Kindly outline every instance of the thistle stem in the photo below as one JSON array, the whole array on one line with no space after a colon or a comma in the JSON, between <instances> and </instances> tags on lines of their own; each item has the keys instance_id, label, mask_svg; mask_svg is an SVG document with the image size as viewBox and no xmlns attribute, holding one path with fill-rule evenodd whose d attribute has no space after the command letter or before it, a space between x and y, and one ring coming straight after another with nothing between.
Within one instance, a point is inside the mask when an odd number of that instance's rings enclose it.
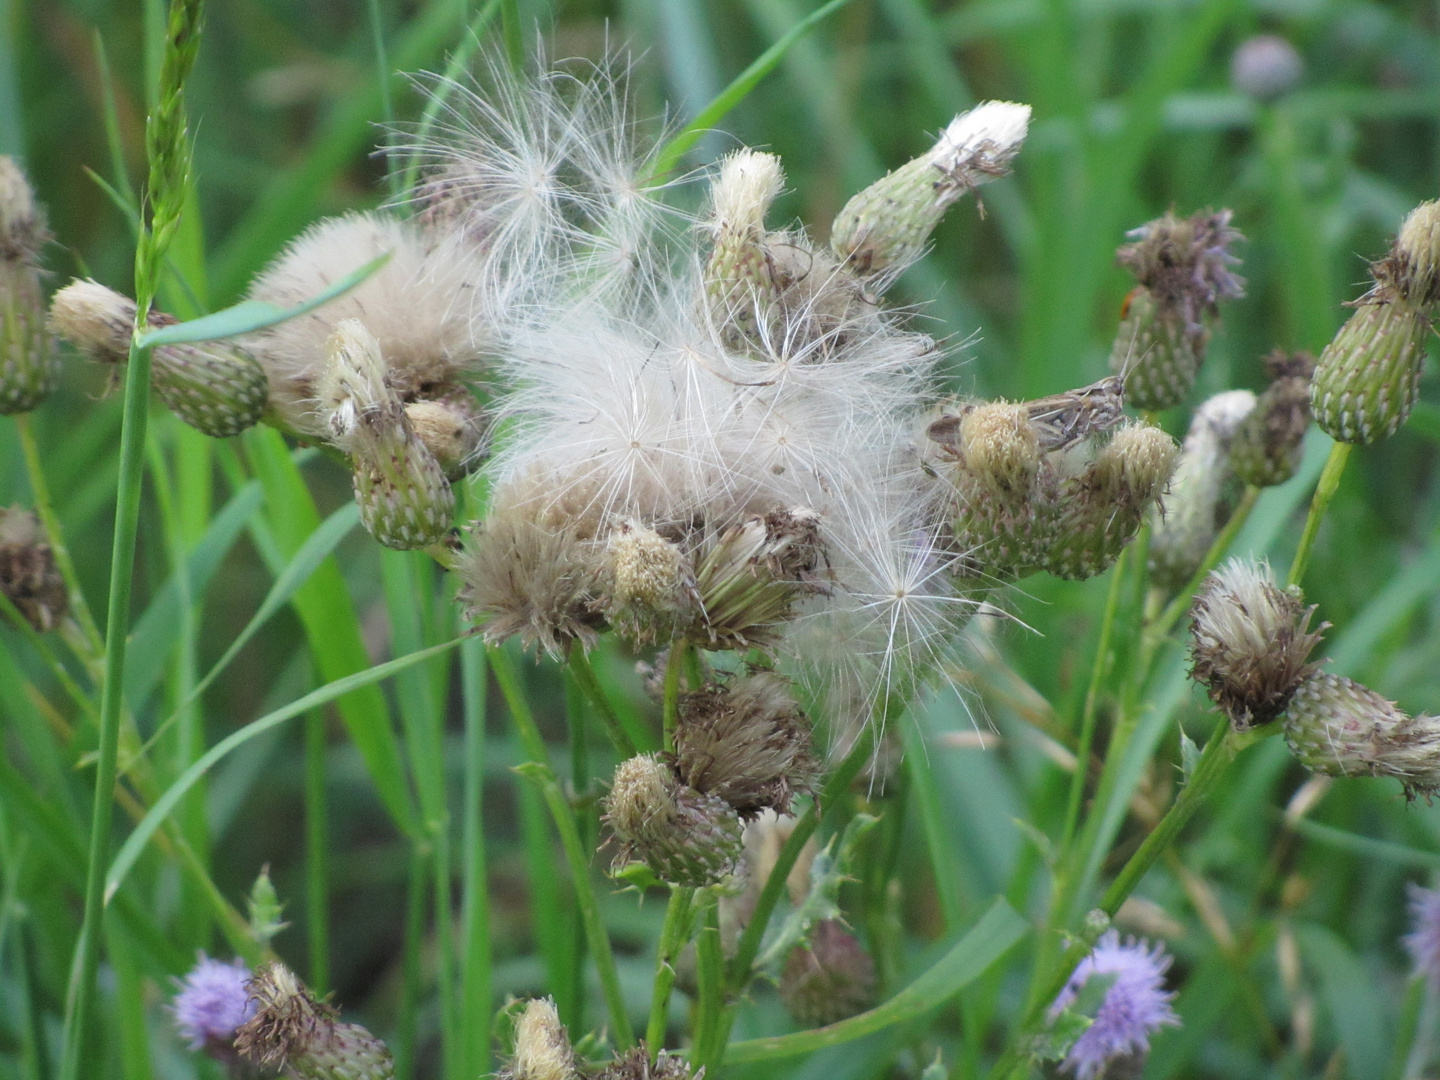
<instances>
[{"instance_id":1,"label":"thistle stem","mask_svg":"<svg viewBox=\"0 0 1440 1080\"><path fill-rule=\"evenodd\" d=\"M570 671L576 683L600 716L612 741L623 759L633 757L637 752L635 745L621 723L617 714L606 696L581 642L577 639L572 645L568 660Z\"/></svg>"},{"instance_id":2,"label":"thistle stem","mask_svg":"<svg viewBox=\"0 0 1440 1080\"><path fill-rule=\"evenodd\" d=\"M1224 527L1216 537L1195 572L1185 586L1147 629L1146 655L1141 670L1147 670L1154 650L1190 607L1194 597L1210 572L1224 555L1245 523L1258 500L1260 489L1250 484Z\"/></svg>"},{"instance_id":3,"label":"thistle stem","mask_svg":"<svg viewBox=\"0 0 1440 1080\"><path fill-rule=\"evenodd\" d=\"M662 707L663 741L663 750L668 753L674 752L674 735L677 719L681 675L688 649L688 642L682 637L677 636L672 643L667 656Z\"/></svg>"},{"instance_id":4,"label":"thistle stem","mask_svg":"<svg viewBox=\"0 0 1440 1080\"><path fill-rule=\"evenodd\" d=\"M720 1043L729 1036L722 1022L724 998L724 963L718 917L718 897L713 890L705 890L702 900L704 916L697 942L697 966L698 998L694 1030L694 1046L692 1050L690 1064L693 1071L709 1067L721 1051Z\"/></svg>"},{"instance_id":5,"label":"thistle stem","mask_svg":"<svg viewBox=\"0 0 1440 1080\"><path fill-rule=\"evenodd\" d=\"M1298 585L1307 569L1318 530L1343 474L1352 447L1350 443L1335 442L1332 446L1313 496L1299 545L1286 580L1286 585Z\"/></svg>"},{"instance_id":6,"label":"thistle stem","mask_svg":"<svg viewBox=\"0 0 1440 1080\"><path fill-rule=\"evenodd\" d=\"M689 936L691 909L695 888L673 886L667 907L657 948L657 958L650 1009L646 1032L646 1047L652 1059L663 1049L668 1016L670 996L676 976L674 963Z\"/></svg>"}]
</instances>

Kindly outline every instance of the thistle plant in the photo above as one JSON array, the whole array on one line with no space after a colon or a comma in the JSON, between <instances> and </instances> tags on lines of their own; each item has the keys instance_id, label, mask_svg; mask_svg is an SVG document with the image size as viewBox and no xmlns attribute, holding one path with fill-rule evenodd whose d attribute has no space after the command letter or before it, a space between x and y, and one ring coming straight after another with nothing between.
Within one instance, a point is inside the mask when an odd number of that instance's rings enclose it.
<instances>
[{"instance_id":1,"label":"thistle plant","mask_svg":"<svg viewBox=\"0 0 1440 1080\"><path fill-rule=\"evenodd\" d=\"M0 360L0 415L32 411L53 389L59 371L44 324L40 276L41 252L50 239L42 206L38 205L26 177L12 158L0 156L0 333L3 337L4 353Z\"/></svg>"}]
</instances>

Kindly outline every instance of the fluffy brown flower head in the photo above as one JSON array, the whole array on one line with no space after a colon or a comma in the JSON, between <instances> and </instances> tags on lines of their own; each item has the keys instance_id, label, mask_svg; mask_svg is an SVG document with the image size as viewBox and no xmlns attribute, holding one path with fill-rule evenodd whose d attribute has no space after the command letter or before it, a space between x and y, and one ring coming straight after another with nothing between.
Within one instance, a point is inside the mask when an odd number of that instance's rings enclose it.
<instances>
[{"instance_id":1,"label":"fluffy brown flower head","mask_svg":"<svg viewBox=\"0 0 1440 1080\"><path fill-rule=\"evenodd\" d=\"M633 1048L618 1056L595 1076L595 1080L700 1080L706 1074L703 1067L692 1076L690 1069L684 1058L661 1051L652 1062L646 1047L642 1045Z\"/></svg>"},{"instance_id":2,"label":"fluffy brown flower head","mask_svg":"<svg viewBox=\"0 0 1440 1080\"><path fill-rule=\"evenodd\" d=\"M18 507L0 508L0 590L34 629L43 633L54 629L68 612L68 591L55 563L52 550L35 515L28 510Z\"/></svg>"},{"instance_id":3,"label":"fluffy brown flower head","mask_svg":"<svg viewBox=\"0 0 1440 1080\"><path fill-rule=\"evenodd\" d=\"M606 804L606 820L620 844L616 869L636 859L648 865L660 879L673 885L698 887L716 884L732 873L743 849L741 822L734 809L720 797L695 791L679 779L672 766L656 755L646 754L627 759L618 766Z\"/></svg>"},{"instance_id":4,"label":"fluffy brown flower head","mask_svg":"<svg viewBox=\"0 0 1440 1080\"><path fill-rule=\"evenodd\" d=\"M255 1015L236 1031L235 1046L243 1057L264 1068L281 1069L300 1080L392 1080L394 1073L393 1060L386 1045L359 1025L339 1022L336 1009L317 1001L286 966L274 961L259 970L249 984L249 992L257 1007Z\"/></svg>"},{"instance_id":5,"label":"fluffy brown flower head","mask_svg":"<svg viewBox=\"0 0 1440 1080\"><path fill-rule=\"evenodd\" d=\"M43 209L36 201L29 182L15 160L11 156L0 155L0 259L33 265L38 261L39 253L51 238L47 226Z\"/></svg>"},{"instance_id":6,"label":"fluffy brown flower head","mask_svg":"<svg viewBox=\"0 0 1440 1080\"><path fill-rule=\"evenodd\" d=\"M350 214L318 222L286 249L252 284L248 296L286 307L301 304L388 251L390 260L355 288L302 317L283 322L248 337L246 342L270 377L271 407L279 424L299 435L325 439L322 419L314 410L318 382L326 366L326 342L340 321L359 318L376 338L386 362L385 381L403 403L446 399L481 371L485 341L473 318L478 270L471 261L417 224L379 212Z\"/></svg>"},{"instance_id":7,"label":"fluffy brown flower head","mask_svg":"<svg viewBox=\"0 0 1440 1080\"><path fill-rule=\"evenodd\" d=\"M404 409L417 438L432 454L448 479L457 480L470 472L482 461L486 432L485 417L469 390L458 387L441 398L412 401Z\"/></svg>"},{"instance_id":8,"label":"fluffy brown flower head","mask_svg":"<svg viewBox=\"0 0 1440 1080\"><path fill-rule=\"evenodd\" d=\"M1241 482L1258 486L1272 486L1288 480L1298 468L1304 436L1311 422L1310 388L1316 360L1309 353L1275 350L1265 360L1266 371L1271 383L1259 398L1255 409L1240 425L1232 442L1230 457L1231 468Z\"/></svg>"},{"instance_id":9,"label":"fluffy brown flower head","mask_svg":"<svg viewBox=\"0 0 1440 1080\"><path fill-rule=\"evenodd\" d=\"M792 797L798 792L811 791L820 766L811 752L811 725L791 695L788 680L775 672L761 671L723 684L712 683L681 696L675 734L675 770L684 782L698 791L725 799L745 820L752 820L765 808L788 814Z\"/></svg>"},{"instance_id":10,"label":"fluffy brown flower head","mask_svg":"<svg viewBox=\"0 0 1440 1080\"><path fill-rule=\"evenodd\" d=\"M152 351L152 386L165 405L186 423L217 439L232 436L257 423L264 413L268 394L267 376L247 350L229 340L157 346ZM136 302L96 282L76 280L55 294L50 309L50 329L98 361L119 366L127 361L136 313ZM146 316L150 329L176 324L176 317L152 309Z\"/></svg>"},{"instance_id":11,"label":"fluffy brown flower head","mask_svg":"<svg viewBox=\"0 0 1440 1080\"><path fill-rule=\"evenodd\" d=\"M1318 671L1304 679L1291 697L1283 718L1286 740L1301 763L1315 772L1339 776L1391 776L1401 781L1409 798L1422 795L1429 799L1440 792L1440 717L1421 715L1411 717L1378 693L1350 679Z\"/></svg>"},{"instance_id":12,"label":"fluffy brown flower head","mask_svg":"<svg viewBox=\"0 0 1440 1080\"><path fill-rule=\"evenodd\" d=\"M499 1074L502 1080L577 1080L579 1075L571 1043L551 998L530 1000L515 1022L513 1058Z\"/></svg>"},{"instance_id":13,"label":"fluffy brown flower head","mask_svg":"<svg viewBox=\"0 0 1440 1080\"><path fill-rule=\"evenodd\" d=\"M828 919L814 924L807 941L793 948L784 961L780 985L780 996L787 1010L797 1022L807 1027L826 1026L861 1012L873 1005L876 988L874 962L855 936L838 920Z\"/></svg>"},{"instance_id":14,"label":"fluffy brown flower head","mask_svg":"<svg viewBox=\"0 0 1440 1080\"><path fill-rule=\"evenodd\" d=\"M1243 236L1231 226L1232 212L1227 209L1214 211L1207 209L1185 218L1177 218L1173 211L1126 234L1134 242L1117 250L1117 261L1133 273L1139 283L1162 308L1177 314L1192 339L1206 333L1201 317L1217 315L1219 300L1243 296L1244 281L1231 270L1239 261L1228 249Z\"/></svg>"},{"instance_id":15,"label":"fluffy brown flower head","mask_svg":"<svg viewBox=\"0 0 1440 1080\"><path fill-rule=\"evenodd\" d=\"M1212 701L1227 714L1236 731L1267 723L1282 714L1300 683L1317 669L1307 660L1329 624L1323 622L1314 632L1308 627L1315 606L1306 607L1298 588L1282 589L1275 584L1268 563L1233 559L1207 577L1192 610L1191 677L1207 686Z\"/></svg>"},{"instance_id":16,"label":"fluffy brown flower head","mask_svg":"<svg viewBox=\"0 0 1440 1080\"><path fill-rule=\"evenodd\" d=\"M818 515L803 506L753 516L717 535L701 548L696 561L695 580L704 615L695 637L709 649L764 647L774 642L783 623L794 617L799 603L806 597L824 591L823 571L826 555Z\"/></svg>"}]
</instances>

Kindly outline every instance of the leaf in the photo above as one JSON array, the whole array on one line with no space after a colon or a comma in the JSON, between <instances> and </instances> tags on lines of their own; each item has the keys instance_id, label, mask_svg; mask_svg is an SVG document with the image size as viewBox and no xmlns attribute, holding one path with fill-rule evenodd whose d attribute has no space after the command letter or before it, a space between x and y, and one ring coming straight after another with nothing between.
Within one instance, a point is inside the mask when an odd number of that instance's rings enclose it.
<instances>
[{"instance_id":1,"label":"leaf","mask_svg":"<svg viewBox=\"0 0 1440 1080\"><path fill-rule=\"evenodd\" d=\"M731 1043L724 1057L727 1064L761 1061L798 1056L860 1038L895 1024L912 1020L938 1007L981 976L1029 931L1029 925L1002 897L998 897L973 928L932 967L883 1005L822 1028L780 1036Z\"/></svg>"},{"instance_id":2,"label":"leaf","mask_svg":"<svg viewBox=\"0 0 1440 1080\"><path fill-rule=\"evenodd\" d=\"M1329 929L1316 924L1303 924L1296 927L1303 957L1319 976L1322 997L1339 1043L1345 1054L1347 1075L1354 1080L1382 1080L1388 1060L1389 1035L1386 1030L1385 1011L1379 992L1362 962L1342 939Z\"/></svg>"},{"instance_id":3,"label":"leaf","mask_svg":"<svg viewBox=\"0 0 1440 1080\"><path fill-rule=\"evenodd\" d=\"M386 252L348 274L314 297L297 306L286 308L266 301L246 300L225 309L184 322L164 326L140 337L136 345L141 348L215 340L257 331L305 314L356 287L387 263L391 253Z\"/></svg>"}]
</instances>

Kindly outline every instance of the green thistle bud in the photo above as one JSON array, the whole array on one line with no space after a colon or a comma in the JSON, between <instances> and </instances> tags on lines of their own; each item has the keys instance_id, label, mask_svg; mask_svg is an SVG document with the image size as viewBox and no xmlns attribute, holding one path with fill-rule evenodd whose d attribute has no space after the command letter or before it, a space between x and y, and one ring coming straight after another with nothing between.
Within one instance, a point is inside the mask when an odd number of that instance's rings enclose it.
<instances>
[{"instance_id":1,"label":"green thistle bud","mask_svg":"<svg viewBox=\"0 0 1440 1080\"><path fill-rule=\"evenodd\" d=\"M811 929L808 941L793 948L784 961L779 991L786 1009L797 1022L807 1027L825 1026L858 1014L873 1005L876 986L874 964L857 939L837 919L827 919L816 923Z\"/></svg>"},{"instance_id":2,"label":"green thistle bud","mask_svg":"<svg viewBox=\"0 0 1440 1080\"><path fill-rule=\"evenodd\" d=\"M1230 452L1230 468L1241 482L1259 487L1279 485L1291 478L1299 466L1304 435L1310 424L1310 385L1315 366L1315 359L1309 353L1278 350L1266 358L1266 371L1272 381L1259 398L1255 408L1239 426L1232 441Z\"/></svg>"},{"instance_id":3,"label":"green thistle bud","mask_svg":"<svg viewBox=\"0 0 1440 1080\"><path fill-rule=\"evenodd\" d=\"M1307 661L1328 624L1311 631L1308 624L1316 608L1306 606L1298 587L1278 588L1267 563L1235 559L1210 574L1198 594L1192 612L1191 678L1207 687L1210 698L1228 717L1237 731L1269 722L1284 713L1297 687L1317 669Z\"/></svg>"},{"instance_id":4,"label":"green thistle bud","mask_svg":"<svg viewBox=\"0 0 1440 1080\"><path fill-rule=\"evenodd\" d=\"M32 411L53 389L58 375L58 358L54 357L47 329L39 275L39 252L49 239L42 210L35 202L29 183L12 158L0 155L0 415Z\"/></svg>"},{"instance_id":5,"label":"green thistle bud","mask_svg":"<svg viewBox=\"0 0 1440 1080\"><path fill-rule=\"evenodd\" d=\"M230 437L258 423L268 403L268 383L263 370L248 352L226 341L158 346L152 350L152 385L164 404L182 420L207 435L218 438ZM58 292L52 300L49 323L54 332L101 362L119 365L127 362L136 310L133 301L93 281L75 281ZM151 329L175 324L175 317L153 310L147 317Z\"/></svg>"},{"instance_id":6,"label":"green thistle bud","mask_svg":"<svg viewBox=\"0 0 1440 1080\"><path fill-rule=\"evenodd\" d=\"M1137 408L1156 411L1177 405L1192 388L1211 333L1206 322L1217 316L1219 300L1243 296L1243 281L1230 270L1238 261L1229 251L1229 246L1243 237L1230 225L1231 211L1203 211L1181 220L1171 212L1127 234L1136 242L1119 248L1116 260L1131 270L1140 285L1128 299L1111 358L1111 370L1126 377L1126 400Z\"/></svg>"},{"instance_id":7,"label":"green thistle bud","mask_svg":"<svg viewBox=\"0 0 1440 1080\"><path fill-rule=\"evenodd\" d=\"M609 585L602 609L612 625L627 640L640 644L669 639L682 627L692 622L699 607L691 566L680 546L638 522L623 522L611 532L605 551L606 574Z\"/></svg>"},{"instance_id":8,"label":"green thistle bud","mask_svg":"<svg viewBox=\"0 0 1440 1080\"><path fill-rule=\"evenodd\" d=\"M673 885L701 887L716 884L732 873L743 849L741 820L733 808L718 796L700 793L679 780L670 766L655 755L639 755L621 763L617 770L606 803L606 819L621 845L615 868L637 859L650 867L660 879Z\"/></svg>"},{"instance_id":9,"label":"green thistle bud","mask_svg":"<svg viewBox=\"0 0 1440 1080\"><path fill-rule=\"evenodd\" d=\"M725 157L711 191L712 211L710 226L714 246L705 270L704 285L712 316L726 344L735 347L760 340L768 329L772 309L780 296L773 265L766 248L764 217L783 187L784 177L778 157L744 148Z\"/></svg>"},{"instance_id":10,"label":"green thistle bud","mask_svg":"<svg viewBox=\"0 0 1440 1080\"><path fill-rule=\"evenodd\" d=\"M503 1080L577 1080L579 1075L571 1043L551 998L529 1000L514 1025L514 1053L510 1063L497 1075Z\"/></svg>"},{"instance_id":11,"label":"green thistle bud","mask_svg":"<svg viewBox=\"0 0 1440 1080\"><path fill-rule=\"evenodd\" d=\"M1390 776L1401 781L1408 797L1440 793L1440 716L1409 716L1379 694L1350 679L1318 671L1309 675L1296 689L1283 716L1286 740L1298 760L1312 771L1335 776Z\"/></svg>"},{"instance_id":12,"label":"green thistle bud","mask_svg":"<svg viewBox=\"0 0 1440 1080\"><path fill-rule=\"evenodd\" d=\"M787 815L794 794L811 790L820 768L810 749L812 733L810 723L790 694L788 680L775 672L761 671L722 685L713 683L681 696L675 733L674 768L683 782L697 791L722 798L746 820L752 820L767 808Z\"/></svg>"},{"instance_id":13,"label":"green thistle bud","mask_svg":"<svg viewBox=\"0 0 1440 1080\"><path fill-rule=\"evenodd\" d=\"M1390 436L1406 421L1416 399L1434 306L1440 298L1436 267L1440 259L1440 202L1420 205L1407 218L1388 256L1370 267L1375 283L1369 292L1354 303L1356 310L1323 351L1314 372L1310 402L1318 425L1338 441L1364 445Z\"/></svg>"},{"instance_id":14,"label":"green thistle bud","mask_svg":"<svg viewBox=\"0 0 1440 1080\"><path fill-rule=\"evenodd\" d=\"M249 898L249 920L251 936L260 947L268 948L271 941L290 924L282 919L283 907L269 875L269 867L267 863L262 868L253 885Z\"/></svg>"},{"instance_id":15,"label":"green thistle bud","mask_svg":"<svg viewBox=\"0 0 1440 1080\"><path fill-rule=\"evenodd\" d=\"M967 192L1007 172L1026 135L1031 111L1029 106L991 100L955 118L931 150L888 174L851 198L832 223L831 249L854 273L863 276L894 276L921 256L930 235L949 207Z\"/></svg>"},{"instance_id":16,"label":"green thistle bud","mask_svg":"<svg viewBox=\"0 0 1440 1080\"><path fill-rule=\"evenodd\" d=\"M433 456L448 480L458 480L471 472L481 463L485 432L483 416L470 393L462 388L456 388L445 396L411 402L405 405L405 413L417 438Z\"/></svg>"},{"instance_id":17,"label":"green thistle bud","mask_svg":"<svg viewBox=\"0 0 1440 1080\"><path fill-rule=\"evenodd\" d=\"M1048 548L1048 517L1036 511L1054 491L1054 471L1042 454L1039 433L1025 404L1001 401L968 406L959 414L945 415L927 427L927 438L939 447L940 475L954 487L954 508L952 524L958 549L966 553L956 570L965 577L1014 577L1037 563Z\"/></svg>"},{"instance_id":18,"label":"green thistle bud","mask_svg":"<svg viewBox=\"0 0 1440 1080\"><path fill-rule=\"evenodd\" d=\"M0 508L0 590L29 624L38 632L47 632L57 627L68 611L68 591L55 563L52 550L35 515L20 507Z\"/></svg>"},{"instance_id":19,"label":"green thistle bud","mask_svg":"<svg viewBox=\"0 0 1440 1080\"><path fill-rule=\"evenodd\" d=\"M289 969L276 961L260 969L249 984L250 997L257 1004L256 1014L236 1031L235 1047L243 1057L262 1068L281 1070L298 1080L392 1080L394 1073L393 1059L385 1044L359 1025L339 1022L336 1009L317 1001Z\"/></svg>"},{"instance_id":20,"label":"green thistle bud","mask_svg":"<svg viewBox=\"0 0 1440 1080\"><path fill-rule=\"evenodd\" d=\"M1163 511L1152 514L1153 529L1150 550L1150 570L1156 585L1175 591L1190 581L1229 515L1227 488L1231 488L1230 446L1242 424L1255 412L1256 398L1249 390L1225 391L1208 399L1194 412Z\"/></svg>"},{"instance_id":21,"label":"green thistle bud","mask_svg":"<svg viewBox=\"0 0 1440 1080\"><path fill-rule=\"evenodd\" d=\"M826 555L819 531L819 518L813 511L799 507L750 518L715 537L698 557L694 579L703 610L702 625L695 628L695 640L704 642L706 648L717 650L768 646L776 639L779 624L793 617L801 599L824 589L818 575Z\"/></svg>"},{"instance_id":22,"label":"green thistle bud","mask_svg":"<svg viewBox=\"0 0 1440 1080\"><path fill-rule=\"evenodd\" d=\"M1170 479L1179 453L1172 437L1150 424L1135 423L1120 427L1083 473L1062 483L1055 507L1053 544L1041 567L1058 577L1083 580L1105 571L1134 537L1145 516Z\"/></svg>"},{"instance_id":23,"label":"green thistle bud","mask_svg":"<svg viewBox=\"0 0 1440 1080\"><path fill-rule=\"evenodd\" d=\"M384 383L384 363L376 340L357 319L341 320L328 342L329 362L317 388L320 408L328 423L332 443L351 458L355 494L365 526L383 545L402 550L423 547L441 541L450 531L455 508L454 494L438 462L417 436L400 398Z\"/></svg>"}]
</instances>

